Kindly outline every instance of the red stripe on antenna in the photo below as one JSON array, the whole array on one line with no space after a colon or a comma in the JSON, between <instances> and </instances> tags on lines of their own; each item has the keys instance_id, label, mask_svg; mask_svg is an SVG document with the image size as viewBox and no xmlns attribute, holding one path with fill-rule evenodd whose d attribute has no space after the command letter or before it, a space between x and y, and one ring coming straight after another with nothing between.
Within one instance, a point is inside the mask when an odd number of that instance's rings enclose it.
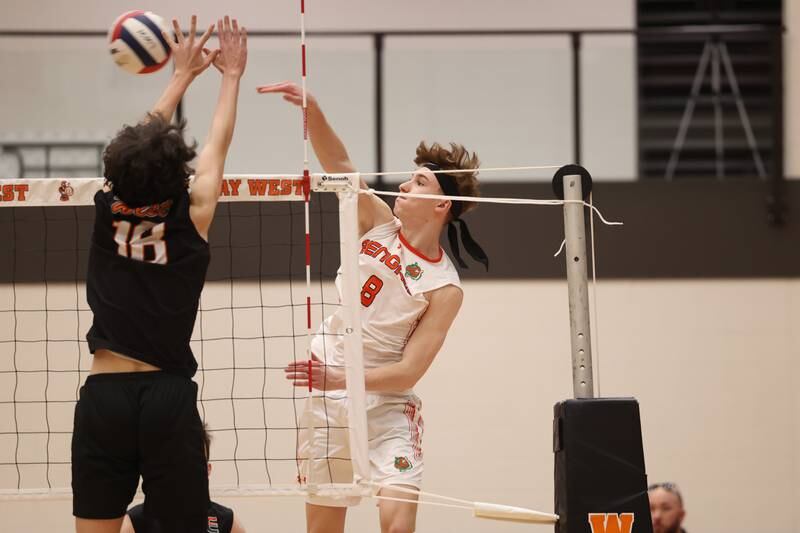
<instances>
[{"instance_id":1,"label":"red stripe on antenna","mask_svg":"<svg viewBox=\"0 0 800 533\"><path fill-rule=\"evenodd\" d=\"M304 169L303 174L303 192L305 201L308 202L310 195L310 175L308 169Z\"/></svg>"},{"instance_id":2,"label":"red stripe on antenna","mask_svg":"<svg viewBox=\"0 0 800 533\"><path fill-rule=\"evenodd\" d=\"M307 295L307 326L310 330L311 326L311 297Z\"/></svg>"}]
</instances>

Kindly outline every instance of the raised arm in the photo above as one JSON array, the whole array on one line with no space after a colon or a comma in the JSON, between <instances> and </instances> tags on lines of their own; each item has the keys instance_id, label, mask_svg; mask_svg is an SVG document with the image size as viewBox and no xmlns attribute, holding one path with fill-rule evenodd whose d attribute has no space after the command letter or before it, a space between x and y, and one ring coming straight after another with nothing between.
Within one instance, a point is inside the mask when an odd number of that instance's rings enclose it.
<instances>
[{"instance_id":1,"label":"raised arm","mask_svg":"<svg viewBox=\"0 0 800 533\"><path fill-rule=\"evenodd\" d=\"M247 58L247 36L245 27L240 28L237 21L226 16L224 21L218 21L220 48L213 65L222 73L220 91L211 126L205 143L199 155L191 192L190 216L199 234L206 240L220 194L225 161L232 138L235 124L240 81L245 69Z\"/></svg>"},{"instance_id":2,"label":"raised arm","mask_svg":"<svg viewBox=\"0 0 800 533\"><path fill-rule=\"evenodd\" d=\"M217 56L218 51L204 51L204 46L210 37L214 27L212 23L199 40L195 39L197 23L196 15L191 17L191 25L188 37L184 37L177 20L173 19L173 26L175 33L175 38L162 31L162 36L171 48L174 64L174 71L167 87L151 111L151 113L161 115L167 122L171 121L178 104L191 83L200 74L207 69Z\"/></svg>"},{"instance_id":3,"label":"raised arm","mask_svg":"<svg viewBox=\"0 0 800 533\"><path fill-rule=\"evenodd\" d=\"M321 164L324 171L330 173L349 173L356 172L356 167L351 161L346 148L327 120L316 99L307 92L307 115L309 136L315 153ZM375 226L391 221L393 217L391 210L387 204L377 196L369 194L360 194L359 199L359 229L361 236ZM257 87L258 93L280 93L286 101L302 107L302 89L297 84L290 82L282 82L275 84ZM362 189L369 189L362 178L360 185Z\"/></svg>"}]
</instances>

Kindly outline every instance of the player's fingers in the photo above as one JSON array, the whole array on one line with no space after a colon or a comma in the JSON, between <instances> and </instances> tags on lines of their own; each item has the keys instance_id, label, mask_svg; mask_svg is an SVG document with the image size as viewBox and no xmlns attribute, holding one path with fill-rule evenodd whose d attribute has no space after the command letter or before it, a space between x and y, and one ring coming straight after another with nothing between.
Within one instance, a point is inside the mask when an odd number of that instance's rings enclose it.
<instances>
[{"instance_id":1,"label":"player's fingers","mask_svg":"<svg viewBox=\"0 0 800 533\"><path fill-rule=\"evenodd\" d=\"M308 367L309 363L313 365L318 366L323 364L321 361L317 360L316 361L312 360L311 361L307 360L302 360L298 361L293 361L288 363L287 367L291 367L295 366L300 367Z\"/></svg>"},{"instance_id":2,"label":"player's fingers","mask_svg":"<svg viewBox=\"0 0 800 533\"><path fill-rule=\"evenodd\" d=\"M315 374L322 375L326 372L322 367L313 367L310 371L307 365L304 367L298 366L297 367L287 368L283 370L287 374L297 374L310 375L308 374L317 375Z\"/></svg>"},{"instance_id":3,"label":"player's fingers","mask_svg":"<svg viewBox=\"0 0 800 533\"><path fill-rule=\"evenodd\" d=\"M162 30L161 33L162 36L167 43L170 48L174 51L176 48L175 37Z\"/></svg>"},{"instance_id":4,"label":"player's fingers","mask_svg":"<svg viewBox=\"0 0 800 533\"><path fill-rule=\"evenodd\" d=\"M199 44L200 47L203 47L210 38L213 32L215 25L212 23L201 37Z\"/></svg>"},{"instance_id":5,"label":"player's fingers","mask_svg":"<svg viewBox=\"0 0 800 533\"><path fill-rule=\"evenodd\" d=\"M181 30L177 19L173 19L173 21L172 21L176 39L179 44L183 44L184 42L184 38L183 34Z\"/></svg>"},{"instance_id":6,"label":"player's fingers","mask_svg":"<svg viewBox=\"0 0 800 533\"><path fill-rule=\"evenodd\" d=\"M214 50L213 52L209 53L207 53L205 58L204 59L202 67L202 70L204 70L214 62L216 58L219 53L219 50Z\"/></svg>"},{"instance_id":7,"label":"player's fingers","mask_svg":"<svg viewBox=\"0 0 800 533\"><path fill-rule=\"evenodd\" d=\"M196 15L192 15L190 25L190 29L188 39L189 46L193 45L195 38L197 26L197 19Z\"/></svg>"},{"instance_id":8,"label":"player's fingers","mask_svg":"<svg viewBox=\"0 0 800 533\"><path fill-rule=\"evenodd\" d=\"M284 92L290 87L292 83L288 81L284 81L275 83L263 85L257 87L257 91L261 93Z\"/></svg>"}]
</instances>

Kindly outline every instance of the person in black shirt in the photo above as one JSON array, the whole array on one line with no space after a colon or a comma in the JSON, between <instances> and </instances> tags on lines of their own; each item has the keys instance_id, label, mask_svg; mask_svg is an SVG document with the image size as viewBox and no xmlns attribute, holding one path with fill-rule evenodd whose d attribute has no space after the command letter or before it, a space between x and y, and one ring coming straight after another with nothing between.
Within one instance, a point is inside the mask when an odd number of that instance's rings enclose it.
<instances>
[{"instance_id":1,"label":"person in black shirt","mask_svg":"<svg viewBox=\"0 0 800 533\"><path fill-rule=\"evenodd\" d=\"M172 50L175 68L172 78L152 111L136 126L124 126L104 152L106 186L94 196L96 210L87 277L87 299L94 315L87 339L93 357L90 375L81 389L75 412L72 446L73 512L78 533L118 532L141 475L145 495L144 512L151 519L159 519L170 533L196 533L207 528L209 500L206 461L202 443L202 424L196 406L197 386L191 379L197 366L189 344L209 259L208 232L220 194L224 163L233 133L240 82L247 60L246 31L228 18L218 23L220 49L204 51L214 24L197 40L195 16L186 38L174 19L176 38L161 34ZM171 125L172 116L187 87L213 63L222 74L220 93L207 140L198 157L194 180L189 190L190 163L196 155L183 139L184 123Z\"/></svg>"},{"instance_id":2,"label":"person in black shirt","mask_svg":"<svg viewBox=\"0 0 800 533\"><path fill-rule=\"evenodd\" d=\"M201 533L246 533L244 528L232 509L211 501L208 510L208 527ZM139 504L129 509L124 519L120 533L165 533L165 529L157 522L148 519L144 512L144 504ZM210 456L210 449L211 437L204 425L204 448L207 461ZM207 471L210 478L212 465L208 462Z\"/></svg>"}]
</instances>

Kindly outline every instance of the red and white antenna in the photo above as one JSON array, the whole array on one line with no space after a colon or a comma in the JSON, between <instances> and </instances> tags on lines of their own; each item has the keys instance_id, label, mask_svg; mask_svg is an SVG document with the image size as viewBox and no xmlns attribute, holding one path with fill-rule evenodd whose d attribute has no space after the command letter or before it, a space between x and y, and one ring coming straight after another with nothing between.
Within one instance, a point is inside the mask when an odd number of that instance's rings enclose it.
<instances>
[{"instance_id":1,"label":"red and white antenna","mask_svg":"<svg viewBox=\"0 0 800 533\"><path fill-rule=\"evenodd\" d=\"M305 0L300 0L301 55L302 102L303 128L303 180L304 202L305 232L305 260L306 282L306 305L307 327L307 354L309 375L308 390L312 392L311 338L312 334L311 311L311 257L310 234L310 183L309 160L309 148L306 81L307 73L305 27Z\"/></svg>"}]
</instances>

